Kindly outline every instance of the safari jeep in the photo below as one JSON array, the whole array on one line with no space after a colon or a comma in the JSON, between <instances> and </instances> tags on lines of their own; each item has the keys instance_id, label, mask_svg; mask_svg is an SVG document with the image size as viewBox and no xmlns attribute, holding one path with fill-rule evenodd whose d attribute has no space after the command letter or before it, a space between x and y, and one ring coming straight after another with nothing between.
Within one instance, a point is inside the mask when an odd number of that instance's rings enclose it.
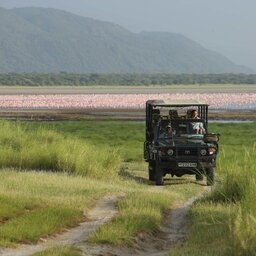
<instances>
[{"instance_id":1,"label":"safari jeep","mask_svg":"<svg viewBox=\"0 0 256 256\"><path fill-rule=\"evenodd\" d=\"M213 185L214 181L216 165L216 160L218 152L218 146L219 134L211 133L208 132L208 104L203 102L194 100L184 101L154 100L148 100L146 103L146 140L144 144L144 158L148 165L149 180L154 181L156 185L163 185L165 175L168 174L179 177L186 174L194 174L197 181L202 179L206 175L207 185ZM196 118L192 115L195 111L199 114Z\"/></svg>"}]
</instances>

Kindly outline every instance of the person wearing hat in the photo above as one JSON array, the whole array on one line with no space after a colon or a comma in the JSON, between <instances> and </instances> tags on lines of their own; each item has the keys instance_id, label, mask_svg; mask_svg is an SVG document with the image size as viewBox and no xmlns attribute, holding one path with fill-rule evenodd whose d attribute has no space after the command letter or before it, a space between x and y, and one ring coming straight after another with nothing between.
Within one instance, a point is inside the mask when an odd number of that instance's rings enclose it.
<instances>
[{"instance_id":1,"label":"person wearing hat","mask_svg":"<svg viewBox=\"0 0 256 256\"><path fill-rule=\"evenodd\" d=\"M172 127L169 123L166 127L166 129L160 134L159 138L171 138L173 136L174 132L173 128Z\"/></svg>"}]
</instances>

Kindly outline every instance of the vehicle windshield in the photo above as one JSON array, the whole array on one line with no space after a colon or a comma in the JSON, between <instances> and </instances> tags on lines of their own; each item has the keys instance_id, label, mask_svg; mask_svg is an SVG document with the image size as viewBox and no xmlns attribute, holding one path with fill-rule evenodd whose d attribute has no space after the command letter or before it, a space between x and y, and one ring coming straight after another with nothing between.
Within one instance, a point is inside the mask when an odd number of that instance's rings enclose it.
<instances>
[{"instance_id":1,"label":"vehicle windshield","mask_svg":"<svg viewBox=\"0 0 256 256\"><path fill-rule=\"evenodd\" d=\"M176 120L168 123L164 122L160 123L159 129L159 133L158 138L161 139L171 139L171 138L184 136L191 135L201 135L206 133L206 129L204 121L201 119L199 119L194 122L192 120L188 121L184 121Z\"/></svg>"}]
</instances>

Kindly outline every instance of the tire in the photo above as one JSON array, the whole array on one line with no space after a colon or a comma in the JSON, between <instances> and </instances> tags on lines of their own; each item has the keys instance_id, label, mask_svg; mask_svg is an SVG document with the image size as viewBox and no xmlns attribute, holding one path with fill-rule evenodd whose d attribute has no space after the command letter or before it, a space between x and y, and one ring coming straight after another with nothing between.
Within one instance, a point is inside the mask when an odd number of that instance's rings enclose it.
<instances>
[{"instance_id":1,"label":"tire","mask_svg":"<svg viewBox=\"0 0 256 256\"><path fill-rule=\"evenodd\" d=\"M198 181L202 181L203 180L203 176L202 172L197 172L195 175L196 180Z\"/></svg>"},{"instance_id":2,"label":"tire","mask_svg":"<svg viewBox=\"0 0 256 256\"><path fill-rule=\"evenodd\" d=\"M209 167L208 169L207 167L206 174L207 182L207 186L213 186L215 182L215 168L213 167Z\"/></svg>"},{"instance_id":3,"label":"tire","mask_svg":"<svg viewBox=\"0 0 256 256\"><path fill-rule=\"evenodd\" d=\"M155 174L156 176L155 169L155 162L154 160L150 160L148 168L148 171L149 181L155 181Z\"/></svg>"},{"instance_id":4,"label":"tire","mask_svg":"<svg viewBox=\"0 0 256 256\"><path fill-rule=\"evenodd\" d=\"M158 186L162 186L164 184L164 180L163 177L164 177L162 168L160 168L158 162L156 161L155 176L155 184Z\"/></svg>"}]
</instances>

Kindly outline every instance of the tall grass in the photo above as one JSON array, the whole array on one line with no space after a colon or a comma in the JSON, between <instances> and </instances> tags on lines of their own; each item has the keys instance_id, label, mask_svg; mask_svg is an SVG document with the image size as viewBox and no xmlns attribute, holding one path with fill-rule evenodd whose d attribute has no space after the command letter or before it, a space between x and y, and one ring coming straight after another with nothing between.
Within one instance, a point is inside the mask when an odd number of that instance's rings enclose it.
<instances>
[{"instance_id":1,"label":"tall grass","mask_svg":"<svg viewBox=\"0 0 256 256\"><path fill-rule=\"evenodd\" d=\"M40 170L48 170L99 178L104 177L114 178L117 174L121 160L119 154L113 149L105 147L99 148L84 140L79 139L75 139L70 136L65 136L61 133L40 127L32 129L23 124L17 123L6 122L0 121L0 166L4 168L14 167L23 170L29 169Z\"/></svg>"},{"instance_id":2,"label":"tall grass","mask_svg":"<svg viewBox=\"0 0 256 256\"><path fill-rule=\"evenodd\" d=\"M256 162L255 158L256 154L256 144L247 148L243 148L238 155L229 161L225 161L225 154L223 157L221 162L223 175L221 183L214 193L210 196L209 200L216 202L222 202L234 208L234 213L230 216L229 223L230 235L232 243L233 253L236 255L255 255L256 251L256 206L255 202L256 188Z\"/></svg>"},{"instance_id":3,"label":"tall grass","mask_svg":"<svg viewBox=\"0 0 256 256\"><path fill-rule=\"evenodd\" d=\"M256 122L252 123L210 124L211 131L218 131L221 135L217 174L217 185L212 193L206 196L195 204L191 210L192 230L188 240L183 246L179 247L168 255L228 255L256 255L256 206L255 202L256 188L256 146L254 138L256 137Z\"/></svg>"},{"instance_id":4,"label":"tall grass","mask_svg":"<svg viewBox=\"0 0 256 256\"><path fill-rule=\"evenodd\" d=\"M256 188L256 173L255 146L248 148L241 153L240 157L230 158L228 162L225 156L222 155L220 171L223 173L218 177L219 183L212 193L196 203L191 209L192 229L188 242L183 246L178 248L168 255L192 255L238 255L252 256L256 255L256 206L255 202Z\"/></svg>"},{"instance_id":5,"label":"tall grass","mask_svg":"<svg viewBox=\"0 0 256 256\"><path fill-rule=\"evenodd\" d=\"M141 162L144 133L142 133L143 124L133 123L124 124L120 122L92 123L81 122L75 123L40 123L34 122L28 123L0 122L0 165L2 169L0 173L0 245L12 247L20 243L37 241L42 237L57 233L66 228L78 224L83 218L83 212L95 205L95 201L107 194L125 193L126 197L118 205L120 213L112 223L96 232L94 241L115 244L132 244L134 235L141 231L152 232L157 229L163 218L163 212L171 207L172 203L198 193L202 189L194 184L181 185L175 189L166 187L160 191L150 187L144 177L148 175L146 164ZM138 159L137 171L128 169L129 175L118 178L118 171L122 156L126 160ZM62 249L54 248L57 254ZM45 255L51 255L51 251L47 251ZM118 146L118 152L114 149Z\"/></svg>"},{"instance_id":6,"label":"tall grass","mask_svg":"<svg viewBox=\"0 0 256 256\"><path fill-rule=\"evenodd\" d=\"M139 122L135 122L121 121L123 122L115 121L111 121L107 120L105 121L97 121L93 122L91 121L71 122L73 121L66 122L62 122L40 123L40 126L44 127L49 130L50 129L62 134L69 135L73 136L73 137L85 140L89 143L96 145L98 147L108 147L115 148L121 156L125 162L143 161L143 151L142 149L145 138L145 127L144 123ZM29 128L38 127L38 123L29 123Z\"/></svg>"},{"instance_id":7,"label":"tall grass","mask_svg":"<svg viewBox=\"0 0 256 256\"><path fill-rule=\"evenodd\" d=\"M215 191L207 200L214 203L221 204L226 208L226 212L229 212L228 224L230 233L230 242L234 255L255 255L256 251L256 206L255 202L256 188L256 144L254 139L256 135L256 123L248 124L228 124L223 126L215 124L215 126L222 135L221 138L221 149L218 167L218 170L220 182Z\"/></svg>"},{"instance_id":8,"label":"tall grass","mask_svg":"<svg viewBox=\"0 0 256 256\"><path fill-rule=\"evenodd\" d=\"M234 241L234 248L237 255L255 255L256 251L256 206L255 202L256 188L256 163L255 159L256 153L256 144L251 148L245 150L243 167L237 164L237 168L232 171L227 170L225 181L222 187L222 193L224 193L227 198L231 199L235 198L237 201L237 206L238 210L236 215L231 226L231 230L233 235ZM236 191L230 191L229 187L233 187L232 186L236 188Z\"/></svg>"},{"instance_id":9,"label":"tall grass","mask_svg":"<svg viewBox=\"0 0 256 256\"><path fill-rule=\"evenodd\" d=\"M9 170L0 172L0 222L0 244L6 246L12 246L18 242L28 240L35 241L46 233L51 234L76 223L82 218L82 211L93 206L95 201L107 193L125 192L127 196L118 205L119 213L113 221L100 229L91 239L96 242L115 244L132 244L134 235L141 231L153 232L162 221L164 210L170 208L173 202L179 200L190 197L199 192L200 186L193 184L187 184L176 186L166 186L160 191L142 184L147 176L145 163L142 172L141 167L142 148L144 137L144 125L140 123L102 122L84 122L22 123L0 122L0 166L24 170L32 169L39 170L47 170L66 173L24 172L18 172ZM254 255L256 250L255 224L256 208L254 201L256 186L256 172L255 147L252 138L256 137L256 123L254 124L213 124L211 130L221 133L221 149L217 173L217 178L220 182L213 195L195 205L192 210L193 226L189 249L185 248L180 254L176 251L173 255L226 255ZM139 161L137 170L128 170L130 175L121 179L115 179L111 182L105 179L116 177L121 158L127 161ZM39 225L33 225L38 219L39 214L42 220L47 220L47 230ZM68 174L76 174L84 176L83 180L75 175ZM57 229L51 224L57 223ZM114 150L118 146L118 152ZM17 228L19 232L14 233Z\"/></svg>"},{"instance_id":10,"label":"tall grass","mask_svg":"<svg viewBox=\"0 0 256 256\"><path fill-rule=\"evenodd\" d=\"M83 210L93 205L94 201L106 193L114 189L105 186L106 181L117 180L119 168L121 161L119 154L113 149L105 147L98 148L85 140L66 135L40 126L32 127L25 123L0 121L0 165L1 169L0 176L0 201L1 205L0 210L0 245L5 246L13 246L18 243L27 242L36 242L42 237L57 233L63 228L70 227L78 224L83 218ZM97 183L96 180L101 179L103 183ZM36 171L27 173L26 170L34 170ZM79 183L80 178L75 176L84 176ZM12 170L25 171L23 173ZM47 175L44 171L50 171ZM59 174L53 174L53 172L58 172Z\"/></svg>"}]
</instances>

